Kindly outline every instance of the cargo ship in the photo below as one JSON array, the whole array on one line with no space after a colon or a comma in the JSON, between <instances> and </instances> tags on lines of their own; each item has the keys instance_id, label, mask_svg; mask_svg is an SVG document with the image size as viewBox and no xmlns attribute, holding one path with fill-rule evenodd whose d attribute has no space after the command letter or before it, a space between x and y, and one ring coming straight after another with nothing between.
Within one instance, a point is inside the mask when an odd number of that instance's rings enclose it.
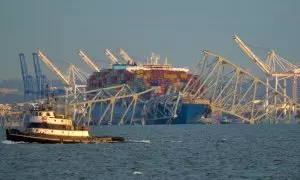
<instances>
[{"instance_id":1,"label":"cargo ship","mask_svg":"<svg viewBox=\"0 0 300 180\"><path fill-rule=\"evenodd\" d=\"M165 63L160 63L160 57L154 54L152 55L145 64L129 63L122 64L120 63L111 64L111 68L103 69L99 72L95 72L89 77L87 85L87 89L89 90L113 86L123 84L128 84L131 89L136 92L140 92L152 88L154 89L154 94L151 96L161 96L166 95L170 93L178 92L182 90L188 82L192 76L189 72L189 68L177 68L168 63L166 58ZM146 120L146 124L164 124L168 123L177 124L190 124L201 122L200 116L205 119L208 118L212 115L211 111L207 105L197 104L181 104L181 105L177 112L178 116L170 121L168 120ZM94 116L96 117L101 113L96 111L92 114L98 114Z\"/></svg>"}]
</instances>

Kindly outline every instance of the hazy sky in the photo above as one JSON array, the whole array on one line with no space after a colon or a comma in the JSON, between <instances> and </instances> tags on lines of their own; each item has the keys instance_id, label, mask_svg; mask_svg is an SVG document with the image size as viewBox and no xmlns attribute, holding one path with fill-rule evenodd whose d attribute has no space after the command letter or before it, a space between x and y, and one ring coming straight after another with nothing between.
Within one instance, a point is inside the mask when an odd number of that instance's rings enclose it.
<instances>
[{"instance_id":1,"label":"hazy sky","mask_svg":"<svg viewBox=\"0 0 300 180\"><path fill-rule=\"evenodd\" d=\"M99 66L107 67L106 58L103 52L104 48L108 48L117 53L120 47L125 49L129 55L142 60L154 52L168 58L174 66L181 66L192 67L196 65L202 54L202 49L208 49L223 56L242 67L251 69L254 74L260 75L256 67L239 48L232 39L232 34L236 33L247 43L260 47L277 50L278 54L299 65L300 57L300 10L300 1L296 0L192 0L181 1L169 0L117 0L87 0L83 1L71 0L50 0L46 1L40 0L0 0L0 63L0 79L15 79L21 77L18 53L23 52L27 59L28 67L33 74L31 53L38 48L42 51L58 66L64 70L67 65L60 61L70 61L85 70L90 71L77 54L78 49L83 49ZM44 71L48 75L52 74L44 65Z\"/></svg>"}]
</instances>

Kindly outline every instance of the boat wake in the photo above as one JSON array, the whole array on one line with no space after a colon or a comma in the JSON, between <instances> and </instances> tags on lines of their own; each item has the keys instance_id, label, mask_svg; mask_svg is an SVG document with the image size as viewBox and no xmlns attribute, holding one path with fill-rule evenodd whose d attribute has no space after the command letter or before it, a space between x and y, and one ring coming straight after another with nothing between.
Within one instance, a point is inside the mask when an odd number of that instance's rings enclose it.
<instances>
[{"instance_id":1,"label":"boat wake","mask_svg":"<svg viewBox=\"0 0 300 180\"><path fill-rule=\"evenodd\" d=\"M139 171L135 171L134 170L133 175L142 175L143 173Z\"/></svg>"},{"instance_id":2,"label":"boat wake","mask_svg":"<svg viewBox=\"0 0 300 180\"><path fill-rule=\"evenodd\" d=\"M181 143L183 141L177 140L174 140L169 142L173 143Z\"/></svg>"},{"instance_id":3,"label":"boat wake","mask_svg":"<svg viewBox=\"0 0 300 180\"><path fill-rule=\"evenodd\" d=\"M172 143L182 143L182 141L180 140L166 140L163 142Z\"/></svg>"},{"instance_id":4,"label":"boat wake","mask_svg":"<svg viewBox=\"0 0 300 180\"><path fill-rule=\"evenodd\" d=\"M6 144L26 144L26 142L21 141L23 142L16 142L8 140L4 140L2 141L1 142L1 143Z\"/></svg>"},{"instance_id":5,"label":"boat wake","mask_svg":"<svg viewBox=\"0 0 300 180\"><path fill-rule=\"evenodd\" d=\"M151 141L149 140L129 140L129 142L138 143L151 143Z\"/></svg>"}]
</instances>

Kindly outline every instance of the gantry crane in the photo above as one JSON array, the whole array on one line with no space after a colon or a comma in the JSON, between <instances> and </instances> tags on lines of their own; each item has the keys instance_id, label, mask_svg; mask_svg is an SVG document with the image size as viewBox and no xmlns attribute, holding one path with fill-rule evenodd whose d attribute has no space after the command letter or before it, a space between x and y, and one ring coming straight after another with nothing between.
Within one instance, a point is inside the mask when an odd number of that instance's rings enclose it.
<instances>
[{"instance_id":1,"label":"gantry crane","mask_svg":"<svg viewBox=\"0 0 300 180\"><path fill-rule=\"evenodd\" d=\"M69 91L75 98L77 94L78 93L85 92L86 86L86 77L83 76L88 76L88 74L84 73L78 68L75 65L71 64L69 66L67 75L65 75L47 58L39 49L38 51L38 55L41 57L42 61L46 64L49 69L55 73L60 80L65 86L65 91L66 95L65 102L65 109L67 110L68 108L68 99ZM82 85L78 85L77 83L77 79L78 80L84 83ZM76 110L74 109L73 113L74 118L73 116L74 119L76 115ZM68 111L66 111L65 112L67 116Z\"/></svg>"},{"instance_id":2,"label":"gantry crane","mask_svg":"<svg viewBox=\"0 0 300 180\"><path fill-rule=\"evenodd\" d=\"M45 55L39 50L38 49L38 54L41 58L44 63L49 67L49 69L53 71L65 86L69 88L72 87L74 91L77 87L82 87L86 86L86 78L90 75L79 69L79 68L72 64L69 64L67 75L63 74ZM76 81L78 80L80 81L84 84L82 85L78 85Z\"/></svg>"},{"instance_id":3,"label":"gantry crane","mask_svg":"<svg viewBox=\"0 0 300 180\"><path fill-rule=\"evenodd\" d=\"M269 82L270 78L275 78L275 87L276 91L279 88L283 89L285 97L286 95L287 97L286 88L286 81L289 77L294 79L293 86L293 99L296 103L297 101L297 79L300 75L300 69L295 65L277 55L276 55L274 50L271 50L268 54L267 61L266 63L263 61L251 51L251 50L237 35L233 35L233 38L238 45L258 66L265 74L267 76L266 79L266 84L269 85ZM280 83L278 82L283 79L283 87L281 87ZM268 98L268 92L269 92L268 88L266 88L266 95ZM275 99L275 104L277 103ZM268 101L267 104L265 105L268 105Z\"/></svg>"},{"instance_id":4,"label":"gantry crane","mask_svg":"<svg viewBox=\"0 0 300 180\"><path fill-rule=\"evenodd\" d=\"M233 38L243 51L254 61L263 72L267 75L271 75L270 68L267 64L266 64L258 57L252 52L250 48L246 46L244 42L236 35L233 35Z\"/></svg>"},{"instance_id":5,"label":"gantry crane","mask_svg":"<svg viewBox=\"0 0 300 180\"><path fill-rule=\"evenodd\" d=\"M24 94L25 100L30 94L33 95L34 91L34 79L32 75L28 74L27 63L26 65L25 55L22 53L19 54L20 59L21 71L23 80L24 88Z\"/></svg>"},{"instance_id":6,"label":"gantry crane","mask_svg":"<svg viewBox=\"0 0 300 180\"><path fill-rule=\"evenodd\" d=\"M71 85L67 78L47 57L39 50L37 51L39 56L40 56L42 60L49 69L55 73L60 80L66 87L70 87Z\"/></svg>"},{"instance_id":7,"label":"gantry crane","mask_svg":"<svg viewBox=\"0 0 300 180\"><path fill-rule=\"evenodd\" d=\"M104 51L105 55L109 58L112 64L119 64L119 60L117 59L113 53L111 53L109 49L105 49Z\"/></svg>"},{"instance_id":8,"label":"gantry crane","mask_svg":"<svg viewBox=\"0 0 300 180\"><path fill-rule=\"evenodd\" d=\"M19 54L21 69L22 76L24 88L24 96L28 91L28 87L27 80L28 72L27 65L25 59L25 57L23 53L21 53Z\"/></svg>"},{"instance_id":9,"label":"gantry crane","mask_svg":"<svg viewBox=\"0 0 300 180\"><path fill-rule=\"evenodd\" d=\"M96 72L100 72L99 68L95 65L91 59L81 50L80 49L78 53L82 58L92 70Z\"/></svg>"},{"instance_id":10,"label":"gantry crane","mask_svg":"<svg viewBox=\"0 0 300 180\"><path fill-rule=\"evenodd\" d=\"M38 57L36 53L32 53L33 57L34 68L35 72L36 79L37 91L38 95L42 94L41 93L41 70Z\"/></svg>"},{"instance_id":11,"label":"gantry crane","mask_svg":"<svg viewBox=\"0 0 300 180\"><path fill-rule=\"evenodd\" d=\"M272 76L278 79L279 78L286 80L284 79L293 79L293 86L292 97L297 103L298 101L298 79L300 76L300 68L298 68L295 64L291 63L283 58L276 54L274 50L272 50L268 53L267 62L271 68ZM286 85L286 81L284 81L284 88Z\"/></svg>"},{"instance_id":12,"label":"gantry crane","mask_svg":"<svg viewBox=\"0 0 300 180\"><path fill-rule=\"evenodd\" d=\"M40 65L40 61L38 55L36 53L32 53L33 57L34 68L35 72L36 80L37 89L36 87L37 92L37 96L39 97L43 97L45 93L46 83L46 76L42 74L42 71Z\"/></svg>"},{"instance_id":13,"label":"gantry crane","mask_svg":"<svg viewBox=\"0 0 300 180\"><path fill-rule=\"evenodd\" d=\"M121 48L120 50L120 54L127 63L128 64L132 65L136 64L134 60Z\"/></svg>"}]
</instances>

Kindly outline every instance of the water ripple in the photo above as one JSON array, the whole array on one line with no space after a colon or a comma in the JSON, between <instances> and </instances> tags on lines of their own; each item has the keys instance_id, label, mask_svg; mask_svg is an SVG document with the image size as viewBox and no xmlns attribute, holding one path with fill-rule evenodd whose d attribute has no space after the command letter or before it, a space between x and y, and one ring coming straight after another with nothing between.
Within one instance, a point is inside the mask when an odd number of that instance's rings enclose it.
<instances>
[{"instance_id":1,"label":"water ripple","mask_svg":"<svg viewBox=\"0 0 300 180\"><path fill-rule=\"evenodd\" d=\"M129 143L111 144L32 144L14 143L5 139L3 130L0 130L0 177L5 177L9 179L300 179L300 126L277 125L263 126L230 125L222 126L183 125L176 125L172 126L148 126L144 127L120 126L99 127L92 130L97 135L106 135L125 136Z\"/></svg>"}]
</instances>

